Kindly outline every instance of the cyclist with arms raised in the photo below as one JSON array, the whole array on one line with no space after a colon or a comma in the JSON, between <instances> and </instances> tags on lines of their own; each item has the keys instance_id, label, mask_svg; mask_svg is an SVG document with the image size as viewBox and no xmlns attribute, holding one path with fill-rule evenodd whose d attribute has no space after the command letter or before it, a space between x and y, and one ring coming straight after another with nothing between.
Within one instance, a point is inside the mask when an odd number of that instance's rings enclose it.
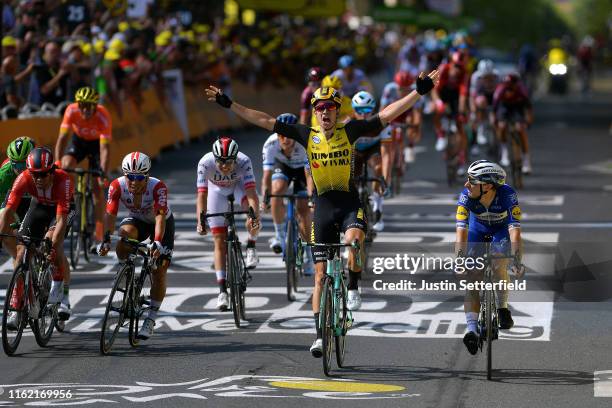
<instances>
[{"instance_id":1,"label":"cyclist with arms raised","mask_svg":"<svg viewBox=\"0 0 612 408\"><path fill-rule=\"evenodd\" d=\"M411 107L422 96L431 90L438 78L438 72L434 71L427 77L423 75L417 80L417 90L388 106L377 114L366 120L351 120L347 123L338 122L337 116L342 101L335 89L324 87L315 92L311 101L319 125L312 128L301 124L290 125L282 123L266 113L248 108L233 101L218 88L210 85L205 91L208 99L216 102L223 107L230 109L244 119L258 126L296 140L306 149L316 190L314 219L311 237L315 242L338 242L340 232L336 226L340 226L347 244L359 239L362 249L367 226L352 176L352 162L353 144L359 137L376 132L380 132L385 125ZM313 291L312 303L317 333L317 338L310 349L314 357L322 357L322 335L318 317L323 277L325 273L326 251L322 248L315 248L313 252L315 263L315 285ZM354 251L350 251L348 263L349 274L347 307L352 310L360 309L361 299L358 290L358 280L360 276L360 267Z\"/></svg>"},{"instance_id":2,"label":"cyclist with arms raised","mask_svg":"<svg viewBox=\"0 0 612 408\"><path fill-rule=\"evenodd\" d=\"M132 152L125 156L122 162L122 170L125 175L112 181L109 187L108 197L104 219L104 241L98 246L98 253L104 257L110 249L110 235L115 229L116 217L121 203L129 212L128 216L121 221L119 228L119 236L134 239L142 242L148 238L151 240L152 258L159 261L157 267L152 273L150 309L137 335L138 339L146 340L152 336L158 312L166 293L166 277L173 253L175 228L173 215L168 204L168 189L164 182L149 175L151 167L151 160L146 154L139 152ZM132 249L129 244L119 241L116 247L117 256L120 262L125 261Z\"/></svg>"}]
</instances>

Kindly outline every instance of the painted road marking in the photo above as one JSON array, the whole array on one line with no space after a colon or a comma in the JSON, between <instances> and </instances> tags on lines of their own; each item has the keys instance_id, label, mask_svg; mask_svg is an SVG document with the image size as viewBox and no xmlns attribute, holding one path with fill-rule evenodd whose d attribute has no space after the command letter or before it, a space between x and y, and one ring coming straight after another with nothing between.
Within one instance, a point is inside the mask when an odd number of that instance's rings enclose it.
<instances>
[{"instance_id":1,"label":"painted road marking","mask_svg":"<svg viewBox=\"0 0 612 408\"><path fill-rule=\"evenodd\" d=\"M180 288L168 288L155 328L174 332L199 330L215 332L232 331L239 333L312 334L315 329L309 302L310 291L299 292L297 301L286 303L286 289L282 287L249 287L246 296L247 316L253 318L246 329L236 332L231 313L215 311L212 299L216 299L218 287L184 287ZM350 332L350 336L410 338L462 338L466 330L465 317L463 310L462 291L452 292L443 300L422 302L401 292L391 295L386 294L364 295L363 310L354 313L355 322ZM511 302L516 324L512 330L500 332L500 338L517 340L550 341L551 324L553 311L553 301L525 302ZM67 325L67 330L74 332L99 332L102 319L109 293L108 288L82 289L73 288L70 293L74 316ZM394 301L394 296L402 296L403 300L410 297L413 301L401 303ZM545 292L541 299L553 299L552 293Z\"/></svg>"},{"instance_id":2,"label":"painted road marking","mask_svg":"<svg viewBox=\"0 0 612 408\"><path fill-rule=\"evenodd\" d=\"M612 370L607 370L603 371L594 371L594 397L612 397Z\"/></svg>"},{"instance_id":3,"label":"painted road marking","mask_svg":"<svg viewBox=\"0 0 612 408\"><path fill-rule=\"evenodd\" d=\"M293 380L291 381L274 381L269 383L271 386L283 388L307 390L322 391L345 392L364 392L369 393L392 392L401 391L405 390L405 387L397 385L356 382L311 380Z\"/></svg>"}]
</instances>

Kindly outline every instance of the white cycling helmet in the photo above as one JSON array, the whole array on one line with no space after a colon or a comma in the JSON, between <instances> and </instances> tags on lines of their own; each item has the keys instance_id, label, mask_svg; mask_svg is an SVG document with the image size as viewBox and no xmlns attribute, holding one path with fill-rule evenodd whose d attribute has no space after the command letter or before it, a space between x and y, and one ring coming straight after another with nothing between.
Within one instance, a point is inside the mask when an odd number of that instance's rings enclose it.
<instances>
[{"instance_id":1,"label":"white cycling helmet","mask_svg":"<svg viewBox=\"0 0 612 408\"><path fill-rule=\"evenodd\" d=\"M122 162L122 171L126 174L141 174L148 175L151 168L151 160L148 155L140 152L132 152L125 156Z\"/></svg>"},{"instance_id":2,"label":"white cycling helmet","mask_svg":"<svg viewBox=\"0 0 612 408\"><path fill-rule=\"evenodd\" d=\"M472 163L467 170L468 177L473 184L493 184L499 186L503 185L505 182L506 174L503 168L497 164L486 160L479 160Z\"/></svg>"},{"instance_id":3,"label":"white cycling helmet","mask_svg":"<svg viewBox=\"0 0 612 408\"><path fill-rule=\"evenodd\" d=\"M359 91L353 96L352 101L352 106L355 111L359 114L369 113L373 111L376 106L376 102L373 96L369 93L365 91Z\"/></svg>"},{"instance_id":4,"label":"white cycling helmet","mask_svg":"<svg viewBox=\"0 0 612 408\"><path fill-rule=\"evenodd\" d=\"M214 142L213 147L213 154L216 159L236 159L238 152L238 144L231 138L226 136L222 136Z\"/></svg>"},{"instance_id":5,"label":"white cycling helmet","mask_svg":"<svg viewBox=\"0 0 612 408\"><path fill-rule=\"evenodd\" d=\"M487 74L493 73L494 69L494 64L492 60L488 59L484 59L480 61L479 62L477 68L478 71L482 73Z\"/></svg>"}]
</instances>

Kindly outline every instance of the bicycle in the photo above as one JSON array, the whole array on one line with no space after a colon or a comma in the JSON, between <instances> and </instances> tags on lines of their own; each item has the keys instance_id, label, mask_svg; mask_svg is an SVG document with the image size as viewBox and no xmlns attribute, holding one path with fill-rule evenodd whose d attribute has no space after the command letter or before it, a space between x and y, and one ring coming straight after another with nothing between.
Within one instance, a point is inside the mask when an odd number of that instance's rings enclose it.
<instances>
[{"instance_id":1,"label":"bicycle","mask_svg":"<svg viewBox=\"0 0 612 408\"><path fill-rule=\"evenodd\" d=\"M283 247L283 259L285 263L286 273L287 297L289 301L296 301L295 293L298 292L298 278L303 276L303 255L305 243L300 237L298 224L296 216L295 203L297 199L309 199L308 195L300 194L271 194L267 193L265 199L266 205L271 198L279 198L288 199L285 228L285 241Z\"/></svg>"},{"instance_id":2,"label":"bicycle","mask_svg":"<svg viewBox=\"0 0 612 408\"><path fill-rule=\"evenodd\" d=\"M89 249L92 243L92 236L95 231L95 210L93 198L92 177L103 177L106 175L100 170L94 168L95 164L95 159L90 155L88 171L82 168L66 169L64 170L77 175L76 190L74 194L75 212L71 225L70 232L70 257L71 265L75 270L79 261L79 254L82 247L85 260L89 263Z\"/></svg>"},{"instance_id":3,"label":"bicycle","mask_svg":"<svg viewBox=\"0 0 612 408\"><path fill-rule=\"evenodd\" d=\"M200 221L201 225L205 225L206 219L217 216L221 216L225 218L227 225L226 252L226 262L227 284L230 290L230 300L235 324L237 328L241 328L241 319L246 321L245 302L245 298L244 294L247 288L247 284L252 278L246 267L242 252L242 247L236 232L235 219L235 215L243 214L247 214L249 218L254 219L256 214L251 206L248 211L234 211L234 197L232 193L228 197L229 207L229 211L225 212L207 214L203 212L200 215Z\"/></svg>"},{"instance_id":4,"label":"bicycle","mask_svg":"<svg viewBox=\"0 0 612 408\"><path fill-rule=\"evenodd\" d=\"M100 351L103 356L110 353L113 344L120 329L128 325L128 339L131 347L136 347L140 344L137 336L140 326L140 319L150 307L151 274L156 268L156 264L152 259L149 252L148 245L134 239L120 237L121 241L131 246L132 250L127 259L121 266L115 278L108 300L102 324L100 339ZM136 260L140 256L143 260L140 274L136 277Z\"/></svg>"},{"instance_id":5,"label":"bicycle","mask_svg":"<svg viewBox=\"0 0 612 408\"><path fill-rule=\"evenodd\" d=\"M398 125L391 125L392 138L392 142L395 146L392 164L391 177L391 197L396 196L400 194L401 190L401 181L403 177L405 164L404 161L404 136L408 129L408 125L404 124Z\"/></svg>"},{"instance_id":6,"label":"bicycle","mask_svg":"<svg viewBox=\"0 0 612 408\"><path fill-rule=\"evenodd\" d=\"M58 303L48 305L47 302L51 287L53 266L47 258L51 248L51 241L47 238L39 239L25 235L0 234L1 236L17 238L20 243L25 246L21 261L15 270L7 287L2 318L2 341L4 352L11 357L18 348L24 330L28 323L33 331L37 344L41 347L46 347L51 338L58 321ZM10 330L7 324L8 317L11 312L17 314L17 330Z\"/></svg>"},{"instance_id":7,"label":"bicycle","mask_svg":"<svg viewBox=\"0 0 612 408\"><path fill-rule=\"evenodd\" d=\"M319 321L323 337L323 370L326 376L330 376L332 356L335 349L336 361L339 368L343 368L346 346L346 333L352 325L354 320L351 312L347 307L347 287L345 281L344 265L340 255L340 248L351 247L359 253L360 247L358 240L350 244L338 243L310 243L309 246L326 246L328 254L326 272L322 284ZM359 255L357 264L361 264Z\"/></svg>"},{"instance_id":8,"label":"bicycle","mask_svg":"<svg viewBox=\"0 0 612 408\"><path fill-rule=\"evenodd\" d=\"M508 149L510 157L510 165L512 181L512 185L517 189L523 188L523 175L522 171L523 147L520 134L516 129L517 123L516 121L509 121L508 123L510 136L508 139Z\"/></svg>"},{"instance_id":9,"label":"bicycle","mask_svg":"<svg viewBox=\"0 0 612 408\"><path fill-rule=\"evenodd\" d=\"M384 192L386 186L383 178L379 177L370 177L368 174L368 167L367 162L363 162L363 172L357 179L357 188L359 197L365 213L365 217L368 222L368 227L365 239L366 242L372 242L376 235L376 231L373 230L373 224L375 223L376 216L373 210L371 195L370 183L381 183Z\"/></svg>"},{"instance_id":10,"label":"bicycle","mask_svg":"<svg viewBox=\"0 0 612 408\"><path fill-rule=\"evenodd\" d=\"M480 295L480 312L478 321L479 337L479 346L481 353L485 342L487 350L487 380L492 380L492 341L498 339L499 329L499 321L495 297L495 289L484 289L484 296ZM500 255L492 255L491 250L491 242L485 242L485 250L484 259L485 265L483 281L486 284L491 284L490 288L493 288L493 260L513 259L516 265L518 262L516 256Z\"/></svg>"}]
</instances>

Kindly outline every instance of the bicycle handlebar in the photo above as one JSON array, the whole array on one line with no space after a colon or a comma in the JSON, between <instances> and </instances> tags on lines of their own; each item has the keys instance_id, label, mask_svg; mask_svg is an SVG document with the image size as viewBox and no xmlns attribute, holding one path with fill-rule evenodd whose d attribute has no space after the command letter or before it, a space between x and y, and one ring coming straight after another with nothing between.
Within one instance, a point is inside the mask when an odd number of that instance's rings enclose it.
<instances>
[{"instance_id":1,"label":"bicycle handlebar","mask_svg":"<svg viewBox=\"0 0 612 408\"><path fill-rule=\"evenodd\" d=\"M232 211L216 213L210 213L208 214L203 211L200 214L200 224L204 224L206 219L213 217L220 216L226 218L232 215L234 215L247 214L249 218L253 219L256 218L254 209L250 206L248 211Z\"/></svg>"}]
</instances>

